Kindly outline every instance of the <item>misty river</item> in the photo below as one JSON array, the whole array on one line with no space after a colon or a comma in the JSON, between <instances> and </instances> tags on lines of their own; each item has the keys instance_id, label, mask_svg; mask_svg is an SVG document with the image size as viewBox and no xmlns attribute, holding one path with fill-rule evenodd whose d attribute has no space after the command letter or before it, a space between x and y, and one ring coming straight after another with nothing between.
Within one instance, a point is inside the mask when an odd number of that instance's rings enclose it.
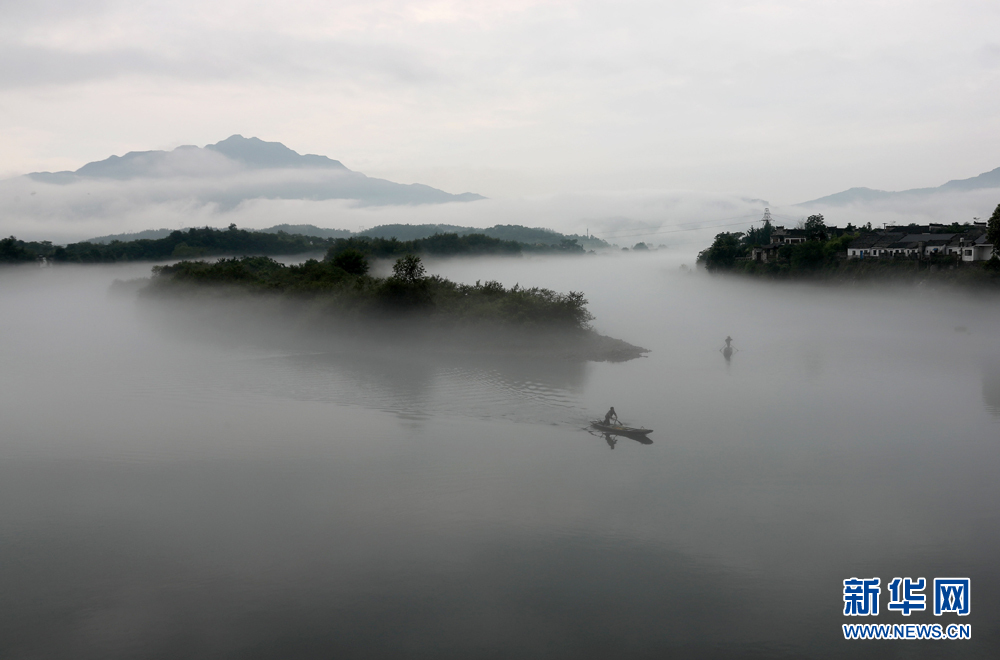
<instances>
[{"instance_id":1,"label":"misty river","mask_svg":"<svg viewBox=\"0 0 1000 660\"><path fill-rule=\"evenodd\" d=\"M167 322L130 296L109 294L110 282L149 275L149 265L6 269L0 278L0 658L365 658L996 657L1000 654L1000 507L1000 344L1000 309L995 298L917 285L868 289L712 278L662 253L597 256L427 261L428 272L471 284L479 279L586 292L598 331L652 349L647 357L618 364L374 348L305 349L280 337L219 336L181 318ZM882 613L875 621L844 618L843 579L881 577L883 588L895 577L969 576L973 595L970 616ZM843 623L971 623L973 639L961 642L844 642ZM586 427L611 405L625 422L654 429L650 444L591 433ZM720 352L728 335L737 351L728 362Z\"/></svg>"}]
</instances>

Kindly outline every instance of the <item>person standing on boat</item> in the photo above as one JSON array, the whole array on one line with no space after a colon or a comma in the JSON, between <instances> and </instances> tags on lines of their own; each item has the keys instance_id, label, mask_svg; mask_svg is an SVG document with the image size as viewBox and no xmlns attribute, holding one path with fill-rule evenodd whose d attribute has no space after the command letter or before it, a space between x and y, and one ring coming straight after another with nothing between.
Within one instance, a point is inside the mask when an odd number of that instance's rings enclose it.
<instances>
[{"instance_id":1,"label":"person standing on boat","mask_svg":"<svg viewBox=\"0 0 1000 660\"><path fill-rule=\"evenodd\" d=\"M605 416L604 421L604 425L610 425L613 418L616 424L619 422L618 417L613 405Z\"/></svg>"}]
</instances>

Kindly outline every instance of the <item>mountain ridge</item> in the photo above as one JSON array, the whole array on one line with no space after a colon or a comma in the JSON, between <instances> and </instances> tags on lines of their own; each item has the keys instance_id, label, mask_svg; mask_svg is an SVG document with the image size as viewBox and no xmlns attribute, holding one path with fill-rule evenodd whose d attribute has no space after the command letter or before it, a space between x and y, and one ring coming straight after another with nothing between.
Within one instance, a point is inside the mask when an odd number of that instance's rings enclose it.
<instances>
[{"instance_id":1,"label":"mountain ridge","mask_svg":"<svg viewBox=\"0 0 1000 660\"><path fill-rule=\"evenodd\" d=\"M477 201L486 197L470 192L452 194L421 183L403 184L376 178L351 170L339 161L318 154L300 154L279 142L268 142L255 137L247 138L236 134L219 142L202 147L185 145L169 150L131 151L121 156L113 155L103 160L90 162L73 171L27 173L24 177L36 182L62 186L89 181L155 181L179 179L192 181L189 196L201 197L202 201L218 203L221 208L232 208L243 201L256 198L319 200L328 199L348 199L371 205L406 204L424 204Z\"/></svg>"},{"instance_id":2,"label":"mountain ridge","mask_svg":"<svg viewBox=\"0 0 1000 660\"><path fill-rule=\"evenodd\" d=\"M966 191L991 188L1000 188L1000 166L990 171L965 179L959 179L951 180L939 186L930 188L919 188L900 191L885 191L863 187L856 187L809 201L796 204L796 206L812 206L817 205L840 206L855 203L862 203L896 198L935 194L941 192Z\"/></svg>"}]
</instances>

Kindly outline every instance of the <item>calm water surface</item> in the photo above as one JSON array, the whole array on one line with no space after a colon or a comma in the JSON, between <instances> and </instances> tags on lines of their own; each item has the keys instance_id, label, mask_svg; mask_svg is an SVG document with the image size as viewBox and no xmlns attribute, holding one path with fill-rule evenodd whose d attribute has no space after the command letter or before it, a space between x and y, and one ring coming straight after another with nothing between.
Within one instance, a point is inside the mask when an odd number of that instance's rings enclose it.
<instances>
[{"instance_id":1,"label":"calm water surface","mask_svg":"<svg viewBox=\"0 0 1000 660\"><path fill-rule=\"evenodd\" d=\"M617 364L406 352L394 347L305 349L281 338L221 337L184 320L173 324L106 290L113 279L141 276L148 267L0 271L0 658L328 658L997 657L1000 653L998 469L1000 444L1000 307L996 302L920 287L873 291L726 281L683 274L669 258L632 257L431 262L428 270L467 282L489 279L586 291L598 330L653 349L648 358ZM853 577L970 577L973 582L971 642L844 642L841 580ZM623 437L613 444L584 427L613 404L624 420L656 429L649 446ZM877 623L958 623L954 615L888 613L885 587ZM728 364L719 351L729 334L739 350Z\"/></svg>"}]
</instances>

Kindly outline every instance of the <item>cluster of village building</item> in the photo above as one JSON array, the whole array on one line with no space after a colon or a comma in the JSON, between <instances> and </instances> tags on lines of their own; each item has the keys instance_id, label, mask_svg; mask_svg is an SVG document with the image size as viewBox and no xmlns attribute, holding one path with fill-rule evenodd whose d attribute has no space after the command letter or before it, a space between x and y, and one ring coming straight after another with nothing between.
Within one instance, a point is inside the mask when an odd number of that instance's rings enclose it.
<instances>
[{"instance_id":1,"label":"cluster of village building","mask_svg":"<svg viewBox=\"0 0 1000 660\"><path fill-rule=\"evenodd\" d=\"M963 262L984 261L991 258L994 246L986 237L986 223L977 223L959 232L950 231L946 228L939 225L932 225L916 228L908 227L904 230L894 227L887 227L881 232L864 233L849 244L847 252L848 258L897 257L925 258L935 255L957 255Z\"/></svg>"},{"instance_id":2,"label":"cluster of village building","mask_svg":"<svg viewBox=\"0 0 1000 660\"><path fill-rule=\"evenodd\" d=\"M925 258L937 255L954 255L965 262L984 261L991 258L994 246L986 237L986 222L978 222L964 227L956 233L951 226L943 225L908 226L904 227L887 226L882 231L864 231L847 246L846 256L850 259L879 258ZM778 226L771 232L771 244L754 246L750 257L756 261L766 262L776 259L778 249L782 246L804 242L809 239L809 233L804 229L788 229ZM850 230L826 226L825 231L828 237L836 237Z\"/></svg>"}]
</instances>

